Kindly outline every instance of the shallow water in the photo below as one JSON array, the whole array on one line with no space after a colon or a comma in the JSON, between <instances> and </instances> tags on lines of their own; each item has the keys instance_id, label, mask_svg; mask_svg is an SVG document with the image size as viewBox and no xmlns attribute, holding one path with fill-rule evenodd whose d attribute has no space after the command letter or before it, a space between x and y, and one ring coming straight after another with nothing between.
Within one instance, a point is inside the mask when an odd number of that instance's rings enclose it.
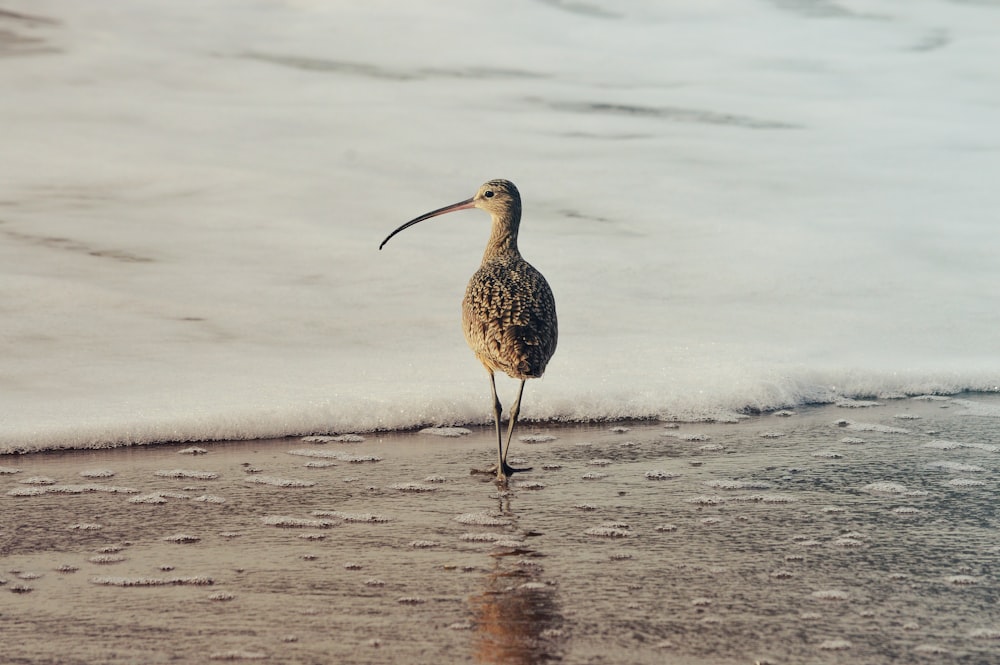
<instances>
[{"instance_id":1,"label":"shallow water","mask_svg":"<svg viewBox=\"0 0 1000 665\"><path fill-rule=\"evenodd\" d=\"M675 425L645 422L527 430L511 452L533 467L503 493L468 468L488 465L493 444L486 428L458 437L414 433L367 437L363 442L280 440L207 444L203 455L180 454L184 446L0 456L0 571L6 663L185 662L256 659L281 663L382 662L601 663L988 663L1000 658L1000 616L996 598L1000 549L995 501L1000 455L1000 397L973 395L811 408L738 420ZM119 492L66 493L66 486L119 487Z\"/></svg>"}]
</instances>

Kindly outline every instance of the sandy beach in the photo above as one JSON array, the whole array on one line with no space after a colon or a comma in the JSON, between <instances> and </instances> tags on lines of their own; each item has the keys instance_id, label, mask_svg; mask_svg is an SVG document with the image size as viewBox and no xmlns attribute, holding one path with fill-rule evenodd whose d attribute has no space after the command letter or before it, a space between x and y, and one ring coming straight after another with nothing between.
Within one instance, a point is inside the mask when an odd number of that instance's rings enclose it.
<instances>
[{"instance_id":1,"label":"sandy beach","mask_svg":"<svg viewBox=\"0 0 1000 665\"><path fill-rule=\"evenodd\" d=\"M505 491L468 471L491 460L492 440L487 429L172 445L0 457L0 589L5 663L150 663L246 660L287 663L487 662L492 663L681 663L994 662L1000 655L1000 614L995 603L1000 557L995 501L1000 435L1000 396L979 394L954 398L901 399L804 408L721 423L625 423L527 427L511 454L532 467Z\"/></svg>"}]
</instances>

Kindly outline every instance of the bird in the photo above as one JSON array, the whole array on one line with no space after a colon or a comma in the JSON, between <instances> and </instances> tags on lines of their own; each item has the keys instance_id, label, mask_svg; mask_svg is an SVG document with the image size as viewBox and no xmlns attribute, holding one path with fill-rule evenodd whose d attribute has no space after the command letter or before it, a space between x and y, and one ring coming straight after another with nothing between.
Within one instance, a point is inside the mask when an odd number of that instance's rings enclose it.
<instances>
[{"instance_id":1,"label":"bird","mask_svg":"<svg viewBox=\"0 0 1000 665\"><path fill-rule=\"evenodd\" d=\"M473 197L426 213L407 222L390 233L379 246L380 251L392 237L417 223L444 214L476 207L490 214L492 219L491 233L479 268L469 280L462 303L462 321L466 342L489 374L498 452L495 470L497 482L505 485L511 474L531 469L511 467L505 460L518 419L526 379L541 377L556 349L558 337L558 327L554 295L545 277L522 257L517 244L522 209L520 193L513 183L504 179L492 179L481 185ZM499 371L520 382L516 398L510 409L505 445L502 436L501 418L503 407L497 395L495 373Z\"/></svg>"}]
</instances>

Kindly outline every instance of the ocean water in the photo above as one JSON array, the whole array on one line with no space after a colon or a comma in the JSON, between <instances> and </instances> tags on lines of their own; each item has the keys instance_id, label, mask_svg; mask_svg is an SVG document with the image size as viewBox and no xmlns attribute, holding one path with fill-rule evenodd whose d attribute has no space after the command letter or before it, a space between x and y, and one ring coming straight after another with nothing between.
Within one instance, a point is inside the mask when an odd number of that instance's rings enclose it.
<instances>
[{"instance_id":1,"label":"ocean water","mask_svg":"<svg viewBox=\"0 0 1000 665\"><path fill-rule=\"evenodd\" d=\"M376 250L386 233L420 213L468 197L486 179L503 176L517 183L525 200L520 250L549 279L559 307L561 342L544 378L528 384L521 417L565 421L625 418L694 419L856 397L1000 390L999 190L1000 138L999 3L983 1L683 3L578 1L353 3L312 0L123 1L7 0L0 22L0 451L412 428L432 424L478 424L490 418L488 381L462 339L459 302L489 234L486 215L472 210L425 222Z\"/></svg>"}]
</instances>

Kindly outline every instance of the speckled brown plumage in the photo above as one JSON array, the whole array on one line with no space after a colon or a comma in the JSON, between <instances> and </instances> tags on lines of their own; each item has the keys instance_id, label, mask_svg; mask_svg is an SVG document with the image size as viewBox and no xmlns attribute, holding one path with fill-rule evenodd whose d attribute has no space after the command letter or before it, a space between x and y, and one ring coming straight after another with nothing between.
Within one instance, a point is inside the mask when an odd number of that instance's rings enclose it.
<instances>
[{"instance_id":1,"label":"speckled brown plumage","mask_svg":"<svg viewBox=\"0 0 1000 665\"><path fill-rule=\"evenodd\" d=\"M467 343L490 374L498 447L497 479L504 483L511 473L528 469L515 469L506 464L506 455L518 417L521 397L526 379L541 377L556 348L558 329L554 298L551 289L542 274L521 257L517 242L521 213L521 202L518 190L510 181L497 179L483 184L474 197L427 213L408 222L391 233L383 242L380 249L397 233L419 222L444 213L476 207L489 212L492 218L491 234L480 267L469 281L462 304L463 326ZM521 381L518 396L511 409L505 447L501 431L501 405L496 393L494 374L497 370Z\"/></svg>"}]
</instances>

